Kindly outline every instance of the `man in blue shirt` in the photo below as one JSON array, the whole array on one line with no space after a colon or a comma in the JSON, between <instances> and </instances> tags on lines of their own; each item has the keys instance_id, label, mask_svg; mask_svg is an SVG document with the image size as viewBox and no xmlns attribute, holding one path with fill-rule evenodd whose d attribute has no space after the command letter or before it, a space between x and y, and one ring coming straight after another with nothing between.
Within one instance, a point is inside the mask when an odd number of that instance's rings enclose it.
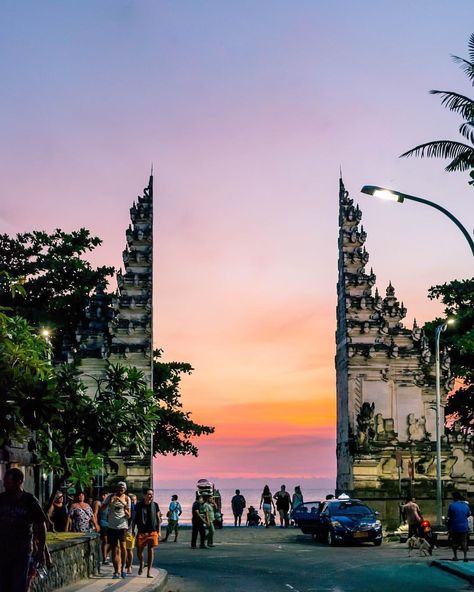
<instances>
[{"instance_id":1,"label":"man in blue shirt","mask_svg":"<svg viewBox=\"0 0 474 592\"><path fill-rule=\"evenodd\" d=\"M464 557L464 562L468 562L467 555L468 537L469 529L468 518L471 514L468 503L464 501L460 493L455 490L452 494L453 500L448 509L448 527L451 539L451 543L453 551L453 561L458 561L457 552L458 548L461 547Z\"/></svg>"}]
</instances>

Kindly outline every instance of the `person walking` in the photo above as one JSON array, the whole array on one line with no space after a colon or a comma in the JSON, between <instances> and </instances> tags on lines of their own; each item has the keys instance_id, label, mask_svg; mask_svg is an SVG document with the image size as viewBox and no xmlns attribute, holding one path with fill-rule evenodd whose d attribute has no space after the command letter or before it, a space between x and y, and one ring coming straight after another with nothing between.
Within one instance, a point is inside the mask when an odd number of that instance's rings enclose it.
<instances>
[{"instance_id":1,"label":"person walking","mask_svg":"<svg viewBox=\"0 0 474 592\"><path fill-rule=\"evenodd\" d=\"M168 522L167 526L166 535L162 542L166 542L173 531L175 534L174 542L177 542L179 526L179 518L182 513L182 509L180 504L178 500L178 494L173 494L171 500L167 514Z\"/></svg>"},{"instance_id":2,"label":"person walking","mask_svg":"<svg viewBox=\"0 0 474 592\"><path fill-rule=\"evenodd\" d=\"M91 530L91 525L92 523L92 528L98 532L99 528L94 516L94 513L91 507L85 500L85 496L84 492L80 491L75 494L74 501L69 509L67 526L67 530L78 533L89 533Z\"/></svg>"},{"instance_id":3,"label":"person walking","mask_svg":"<svg viewBox=\"0 0 474 592\"><path fill-rule=\"evenodd\" d=\"M53 526L53 532L65 532L67 527L68 515L66 504L64 502L64 495L61 491L57 491L51 504L47 512L47 517Z\"/></svg>"},{"instance_id":4,"label":"person walking","mask_svg":"<svg viewBox=\"0 0 474 592\"><path fill-rule=\"evenodd\" d=\"M126 537L128 530L128 520L131 516L131 503L130 498L125 494L127 486L125 482L121 481L116 484L115 493L109 495L101 505L104 510L108 507L108 524L107 537L111 552L114 569L113 579L126 578L125 566L126 562Z\"/></svg>"},{"instance_id":5,"label":"person walking","mask_svg":"<svg viewBox=\"0 0 474 592\"><path fill-rule=\"evenodd\" d=\"M462 496L459 492L455 491L452 494L453 501L448 508L448 519L447 523L450 536L453 553L453 561L458 561L457 552L458 548L461 547L463 554L463 561L468 562L467 556L469 525L468 519L471 513L468 503L463 500Z\"/></svg>"},{"instance_id":6,"label":"person walking","mask_svg":"<svg viewBox=\"0 0 474 592\"><path fill-rule=\"evenodd\" d=\"M192 509L192 525L191 548L196 549L197 538L199 533L200 541L200 548L206 548L205 541L206 537L205 526L205 522L203 504L203 498L201 495L197 495L196 500L193 504Z\"/></svg>"},{"instance_id":7,"label":"person walking","mask_svg":"<svg viewBox=\"0 0 474 592\"><path fill-rule=\"evenodd\" d=\"M104 565L109 563L109 549L107 533L108 533L108 514L109 508L107 507L103 508L103 503L109 494L106 489L102 489L99 494L99 498L94 502L93 507L94 515L99 528L101 542L102 562Z\"/></svg>"},{"instance_id":8,"label":"person walking","mask_svg":"<svg viewBox=\"0 0 474 592\"><path fill-rule=\"evenodd\" d=\"M408 537L417 536L419 535L422 518L421 515L421 511L419 507L415 502L415 498L407 497L405 505L402 508L402 514L406 523L407 523L409 528L408 533Z\"/></svg>"},{"instance_id":9,"label":"person walking","mask_svg":"<svg viewBox=\"0 0 474 592\"><path fill-rule=\"evenodd\" d=\"M17 467L6 470L3 480L4 492L0 494L0 590L7 592L27 592L29 572L32 559L39 564L47 562L46 547L46 527L47 519L37 499L31 494L23 490L24 474ZM33 555L33 540L35 544Z\"/></svg>"},{"instance_id":10,"label":"person walking","mask_svg":"<svg viewBox=\"0 0 474 592\"><path fill-rule=\"evenodd\" d=\"M281 489L273 496L276 501L276 508L279 514L280 518L280 526L281 528L289 526L289 512L291 504L290 496L286 489L286 485L281 485Z\"/></svg>"},{"instance_id":11,"label":"person walking","mask_svg":"<svg viewBox=\"0 0 474 592\"><path fill-rule=\"evenodd\" d=\"M243 512L246 506L246 502L245 497L241 494L239 489L235 489L235 494L231 500L231 504L234 517L234 526L241 526L241 521Z\"/></svg>"},{"instance_id":12,"label":"person walking","mask_svg":"<svg viewBox=\"0 0 474 592\"><path fill-rule=\"evenodd\" d=\"M261 496L260 505L260 509L263 509L264 517L265 527L268 528L274 512L275 512L275 507L272 495L268 485L265 485Z\"/></svg>"},{"instance_id":13,"label":"person walking","mask_svg":"<svg viewBox=\"0 0 474 592\"><path fill-rule=\"evenodd\" d=\"M127 574L131 574L132 570L133 556L135 545L135 536L132 530L133 521L135 517L137 502L137 496L133 493L129 494L131 505L131 514L128 520L128 531L126 535L126 570Z\"/></svg>"},{"instance_id":14,"label":"person walking","mask_svg":"<svg viewBox=\"0 0 474 592\"><path fill-rule=\"evenodd\" d=\"M154 494L153 490L150 488L143 491L145 492L143 498L136 506L135 516L132 527L132 533L136 533L136 539L137 553L139 564L138 575L143 574L144 563L144 559L143 555L145 547L147 548L147 578L152 578L151 571L154 555L154 549L159 545L159 534L161 522L161 515L159 505L153 500Z\"/></svg>"}]
</instances>

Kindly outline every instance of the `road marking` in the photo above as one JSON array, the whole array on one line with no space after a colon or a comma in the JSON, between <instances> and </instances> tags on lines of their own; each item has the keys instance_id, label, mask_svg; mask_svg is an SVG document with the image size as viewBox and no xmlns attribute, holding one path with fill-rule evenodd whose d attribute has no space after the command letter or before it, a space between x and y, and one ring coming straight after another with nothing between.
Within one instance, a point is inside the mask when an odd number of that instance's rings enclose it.
<instances>
[{"instance_id":1,"label":"road marking","mask_svg":"<svg viewBox=\"0 0 474 592\"><path fill-rule=\"evenodd\" d=\"M287 588L288 588L294 591L295 592L301 592L295 588L291 585L289 584L285 584Z\"/></svg>"}]
</instances>

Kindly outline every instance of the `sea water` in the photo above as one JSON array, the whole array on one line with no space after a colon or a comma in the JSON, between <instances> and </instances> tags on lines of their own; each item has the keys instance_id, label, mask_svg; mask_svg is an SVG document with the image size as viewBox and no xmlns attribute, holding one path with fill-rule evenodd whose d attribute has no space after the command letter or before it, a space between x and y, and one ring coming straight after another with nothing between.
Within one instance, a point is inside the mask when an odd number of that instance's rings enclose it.
<instances>
[{"instance_id":1,"label":"sea water","mask_svg":"<svg viewBox=\"0 0 474 592\"><path fill-rule=\"evenodd\" d=\"M195 500L196 489L191 488L187 489L181 489L155 489L154 500L159 504L165 523L166 521L166 513L173 494L177 494L183 511L180 520L181 525L191 524L192 505ZM231 506L231 500L235 493L235 488L224 488L219 490L221 495L224 526L234 525L234 519ZM242 523L245 524L246 514L250 505L254 506L258 511L263 521L263 511L259 509L262 490L241 488L240 491L246 500L246 506L242 518ZM319 501L324 500L327 494L334 494L334 491L330 491L326 489L310 489L306 490L302 489L304 501ZM294 490L287 489L291 497ZM277 490L272 491L273 496Z\"/></svg>"}]
</instances>

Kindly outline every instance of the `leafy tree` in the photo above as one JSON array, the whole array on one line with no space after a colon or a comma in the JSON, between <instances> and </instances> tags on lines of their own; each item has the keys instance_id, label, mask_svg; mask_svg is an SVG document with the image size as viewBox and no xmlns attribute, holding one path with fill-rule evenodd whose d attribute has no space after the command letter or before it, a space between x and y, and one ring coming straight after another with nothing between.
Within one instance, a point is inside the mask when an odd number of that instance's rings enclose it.
<instances>
[{"instance_id":1,"label":"leafy tree","mask_svg":"<svg viewBox=\"0 0 474 592\"><path fill-rule=\"evenodd\" d=\"M474 186L474 101L468 97L452 91L436 90L431 90L430 94L440 95L442 105L461 116L464 120L459 128L459 132L468 143L451 140L439 140L427 142L417 146L402 154L401 157L417 156L422 157L451 159L445 170L449 172L458 171L470 171L471 180L469 184ZM469 60L456 56L452 56L454 62L458 63L474 87L474 34L471 34L468 44Z\"/></svg>"},{"instance_id":2,"label":"leafy tree","mask_svg":"<svg viewBox=\"0 0 474 592\"><path fill-rule=\"evenodd\" d=\"M429 299L440 299L445 306L445 314L447 318L454 318L456 322L448 328L447 332L441 333L440 346L448 348L451 360L451 370L460 385L454 393L448 397L446 408L446 416L451 420L457 420L467 432L474 433L474 278L465 280L457 280L430 288L429 293ZM425 325L428 335L434 335L435 326L442 322L441 318Z\"/></svg>"},{"instance_id":3,"label":"leafy tree","mask_svg":"<svg viewBox=\"0 0 474 592\"><path fill-rule=\"evenodd\" d=\"M160 361L162 350L156 350L154 358L154 390L148 389L143 372L135 368L110 364L103 378L98 380L95 393L87 395L78 370L72 365L63 364L57 367L48 388L55 405L49 405L49 418L32 416L29 426L37 434L38 452L42 463L47 471L54 471L57 485L63 480L70 480L83 486L87 481L89 486L93 476L104 463L110 462L111 450L116 450L126 457L143 456L149 453L150 440L153 432L154 454L197 455L197 449L191 438L213 433L214 428L198 424L191 420L189 412L183 411L180 399L181 374L190 374L193 369L189 364L175 362L167 363Z\"/></svg>"},{"instance_id":4,"label":"leafy tree","mask_svg":"<svg viewBox=\"0 0 474 592\"><path fill-rule=\"evenodd\" d=\"M55 375L49 386L56 402L56 408L49 416L46 423L32 422L29 427L37 433L38 445L38 453L43 464L57 475L58 481L72 479L83 484L95 474L100 467L103 459L108 460L111 449L133 456L142 456L148 451L151 433L159 418L160 408L146 382L142 371L132 368L110 364L105 373L104 377L97 381L96 391L91 395L86 394L86 389L80 379L80 372L72 365L63 364L56 369ZM49 451L51 441L52 447Z\"/></svg>"},{"instance_id":5,"label":"leafy tree","mask_svg":"<svg viewBox=\"0 0 474 592\"><path fill-rule=\"evenodd\" d=\"M103 266L95 269L83 257L102 243L99 238L91 236L89 230L83 228L77 231L66 233L59 229L50 234L40 231L18 234L13 238L5 234L0 236L0 306L7 307L36 326L44 325L53 329L52 338L55 359L59 359L64 340L74 343L75 330L82 319L89 294L99 283L107 285L107 277L113 273L113 267ZM12 295L11 289L12 281L22 282L24 290L19 294ZM9 277L2 276L1 271L8 271Z\"/></svg>"},{"instance_id":6,"label":"leafy tree","mask_svg":"<svg viewBox=\"0 0 474 592\"><path fill-rule=\"evenodd\" d=\"M40 232L21 234L14 239L4 235L0 236L0 307L8 307L24 317L0 319L0 367L7 369L0 379L0 396L0 446L12 437L25 438L36 435L36 452L45 470L55 472L57 486L61 480L72 480L84 486L102 462L110 461L110 450L115 449L125 456L141 456L148 454L152 433L154 454L198 454L192 438L212 433L214 428L195 423L182 408L180 388L181 376L193 372L189 364L177 362L167 363L160 361L162 350L154 351L154 379L153 390L148 389L142 371L110 363L103 378L97 381L96 391L90 396L80 379L80 373L73 365L61 364L52 368L48 360L49 355L48 344L36 335L29 322L54 328L54 359L58 360L64 338L74 342L75 331L84 314L90 292L99 284L104 285L113 267L94 269L81 257L102 243L99 238L91 237L88 230L82 229L69 235L57 229L52 235ZM8 339L15 323L14 339Z\"/></svg>"},{"instance_id":7,"label":"leafy tree","mask_svg":"<svg viewBox=\"0 0 474 592\"><path fill-rule=\"evenodd\" d=\"M0 312L0 447L9 444L12 439L21 441L29 436L29 428L32 421L37 422L42 421L50 408L52 403L47 390L47 380L50 376L51 370L48 360L48 345L24 319L18 316L12 317L7 316L4 312Z\"/></svg>"}]
</instances>

